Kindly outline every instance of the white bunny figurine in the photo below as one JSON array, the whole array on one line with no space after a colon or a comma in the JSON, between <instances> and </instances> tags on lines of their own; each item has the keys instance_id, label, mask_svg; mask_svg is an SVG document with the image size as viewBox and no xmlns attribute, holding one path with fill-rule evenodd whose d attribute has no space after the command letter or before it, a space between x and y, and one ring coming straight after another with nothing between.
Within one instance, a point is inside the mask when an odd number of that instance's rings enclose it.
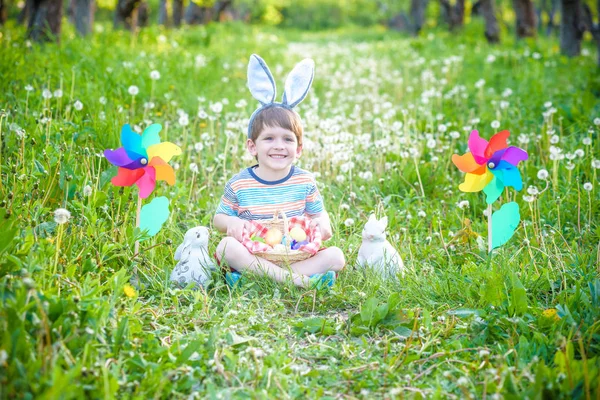
<instances>
[{"instance_id":1,"label":"white bunny figurine","mask_svg":"<svg viewBox=\"0 0 600 400\"><path fill-rule=\"evenodd\" d=\"M176 282L182 287L193 281L200 286L206 287L211 278L211 271L217 268L215 263L208 253L208 248L209 232L206 227L200 226L189 229L185 234L183 243L177 248L174 258L179 261L170 276L170 280Z\"/></svg>"},{"instance_id":2,"label":"white bunny figurine","mask_svg":"<svg viewBox=\"0 0 600 400\"><path fill-rule=\"evenodd\" d=\"M404 267L402 259L395 248L386 239L386 235L385 231L388 223L387 216L377 220L374 214L371 214L367 222L364 227L362 234L363 241L358 253L358 264L363 268L368 266L372 268L379 274L385 277L395 277L399 273L404 274Z\"/></svg>"}]
</instances>

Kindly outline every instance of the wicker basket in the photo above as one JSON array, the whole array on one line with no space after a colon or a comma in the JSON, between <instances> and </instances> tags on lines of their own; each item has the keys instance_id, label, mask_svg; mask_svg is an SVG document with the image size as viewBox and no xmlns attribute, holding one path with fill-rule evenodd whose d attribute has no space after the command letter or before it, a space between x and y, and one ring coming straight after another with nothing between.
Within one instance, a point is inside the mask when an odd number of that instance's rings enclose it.
<instances>
[{"instance_id":1,"label":"wicker basket","mask_svg":"<svg viewBox=\"0 0 600 400\"><path fill-rule=\"evenodd\" d=\"M254 254L279 266L282 266L305 260L312 256L310 253L299 250L292 250L286 246L286 251L282 252L273 250L266 252L258 252ZM284 212L277 210L274 215L273 219L269 220L260 221L261 224L269 229L275 228L279 229L288 240L289 242L289 226L287 217ZM277 217L281 214L281 218Z\"/></svg>"}]
</instances>

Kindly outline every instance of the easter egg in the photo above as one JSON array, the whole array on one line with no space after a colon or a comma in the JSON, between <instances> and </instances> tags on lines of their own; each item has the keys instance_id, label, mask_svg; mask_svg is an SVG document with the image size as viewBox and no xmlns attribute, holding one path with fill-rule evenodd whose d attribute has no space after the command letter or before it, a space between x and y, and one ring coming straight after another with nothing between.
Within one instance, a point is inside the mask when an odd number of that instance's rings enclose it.
<instances>
[{"instance_id":1,"label":"easter egg","mask_svg":"<svg viewBox=\"0 0 600 400\"><path fill-rule=\"evenodd\" d=\"M286 249L285 245L281 244L277 244L273 247L273 251L280 253L286 252L287 249Z\"/></svg>"},{"instance_id":2,"label":"easter egg","mask_svg":"<svg viewBox=\"0 0 600 400\"><path fill-rule=\"evenodd\" d=\"M305 240L300 242L294 241L292 241L292 244L291 249L294 250L299 250L301 246L305 245L309 243L307 240Z\"/></svg>"},{"instance_id":3,"label":"easter egg","mask_svg":"<svg viewBox=\"0 0 600 400\"><path fill-rule=\"evenodd\" d=\"M275 245L280 243L282 239L283 236L280 230L275 228L273 228L268 230L265 236L265 242L271 246L275 246Z\"/></svg>"},{"instance_id":4,"label":"easter egg","mask_svg":"<svg viewBox=\"0 0 600 400\"><path fill-rule=\"evenodd\" d=\"M265 239L259 236L252 236L251 239L252 241L257 242L265 243Z\"/></svg>"},{"instance_id":5,"label":"easter egg","mask_svg":"<svg viewBox=\"0 0 600 400\"><path fill-rule=\"evenodd\" d=\"M302 241L306 240L307 236L305 231L301 228L299 227L295 227L290 230L289 234L291 238L298 242L302 242Z\"/></svg>"}]
</instances>

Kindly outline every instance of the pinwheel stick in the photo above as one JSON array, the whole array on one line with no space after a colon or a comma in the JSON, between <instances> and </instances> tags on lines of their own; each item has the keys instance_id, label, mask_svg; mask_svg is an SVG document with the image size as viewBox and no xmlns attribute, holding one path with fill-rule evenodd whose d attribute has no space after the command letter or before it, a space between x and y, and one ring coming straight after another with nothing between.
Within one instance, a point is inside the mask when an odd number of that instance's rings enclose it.
<instances>
[{"instance_id":1,"label":"pinwheel stick","mask_svg":"<svg viewBox=\"0 0 600 400\"><path fill-rule=\"evenodd\" d=\"M136 228L139 228L140 224L140 216L142 203L142 199L139 195L138 198L137 204L136 219ZM137 256L139 252L139 240L136 240L135 245L134 257L135 256ZM137 267L134 267L134 274L138 273L137 272Z\"/></svg>"},{"instance_id":2,"label":"pinwheel stick","mask_svg":"<svg viewBox=\"0 0 600 400\"><path fill-rule=\"evenodd\" d=\"M488 227L488 253L491 257L492 247L492 206L493 205L489 204L487 209Z\"/></svg>"}]
</instances>

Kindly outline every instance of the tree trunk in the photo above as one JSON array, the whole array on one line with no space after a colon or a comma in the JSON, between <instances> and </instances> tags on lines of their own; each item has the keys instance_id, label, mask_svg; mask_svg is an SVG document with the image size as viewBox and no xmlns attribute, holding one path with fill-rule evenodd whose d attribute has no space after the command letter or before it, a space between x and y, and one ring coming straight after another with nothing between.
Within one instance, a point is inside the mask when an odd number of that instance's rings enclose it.
<instances>
[{"instance_id":1,"label":"tree trunk","mask_svg":"<svg viewBox=\"0 0 600 400\"><path fill-rule=\"evenodd\" d=\"M173 0L172 5L173 3L173 24L176 28L181 26L183 16L184 8L183 0ZM192 1L189 2L192 3Z\"/></svg>"},{"instance_id":2,"label":"tree trunk","mask_svg":"<svg viewBox=\"0 0 600 400\"><path fill-rule=\"evenodd\" d=\"M592 13L590 7L586 4L584 4L584 14L583 14L586 27L592 35L594 41L596 45L597 51L597 62L599 68L600 66L600 15L599 16L599 20L597 24L594 23ZM600 14L600 0L598 0L597 8L599 13Z\"/></svg>"},{"instance_id":3,"label":"tree trunk","mask_svg":"<svg viewBox=\"0 0 600 400\"><path fill-rule=\"evenodd\" d=\"M139 3L140 5L141 0L118 0L115 10L114 21L114 28L117 29L122 25L127 29L132 30L137 26L137 10Z\"/></svg>"},{"instance_id":4,"label":"tree trunk","mask_svg":"<svg viewBox=\"0 0 600 400\"><path fill-rule=\"evenodd\" d=\"M184 17L185 23L190 25L197 24L205 24L211 21L219 21L220 15L232 4L232 0L222 0L216 2L213 7L201 7L191 1L186 9Z\"/></svg>"},{"instance_id":5,"label":"tree trunk","mask_svg":"<svg viewBox=\"0 0 600 400\"><path fill-rule=\"evenodd\" d=\"M74 0L74 14L75 26L78 33L82 36L86 36L92 33L93 29L94 18L95 8L95 0Z\"/></svg>"},{"instance_id":6,"label":"tree trunk","mask_svg":"<svg viewBox=\"0 0 600 400\"><path fill-rule=\"evenodd\" d=\"M222 13L232 6L232 4L233 0L221 0L216 3L214 7L213 6L212 15L213 21L220 21L221 19Z\"/></svg>"},{"instance_id":7,"label":"tree trunk","mask_svg":"<svg viewBox=\"0 0 600 400\"><path fill-rule=\"evenodd\" d=\"M497 43L500 41L499 32L499 28L497 18L495 13L494 0L481 0L481 12L484 18L485 22L485 36L489 43Z\"/></svg>"},{"instance_id":8,"label":"tree trunk","mask_svg":"<svg viewBox=\"0 0 600 400\"><path fill-rule=\"evenodd\" d=\"M554 22L554 17L558 8L559 8L559 0L551 0L551 8L550 12L548 16L548 22L546 32L546 36L550 36L556 27L555 23Z\"/></svg>"},{"instance_id":9,"label":"tree trunk","mask_svg":"<svg viewBox=\"0 0 600 400\"><path fill-rule=\"evenodd\" d=\"M535 36L536 32L536 18L534 6L531 0L513 0L513 6L515 11L516 17L516 33L518 38L529 37Z\"/></svg>"},{"instance_id":10,"label":"tree trunk","mask_svg":"<svg viewBox=\"0 0 600 400\"><path fill-rule=\"evenodd\" d=\"M585 30L582 13L582 8L580 0L561 0L561 16L560 39L560 44L561 54L571 57L579 55L581 51L581 41Z\"/></svg>"},{"instance_id":11,"label":"tree trunk","mask_svg":"<svg viewBox=\"0 0 600 400\"><path fill-rule=\"evenodd\" d=\"M184 18L186 24L190 25L199 24L203 17L206 7L202 7L198 6L195 2L191 1L185 11Z\"/></svg>"},{"instance_id":12,"label":"tree trunk","mask_svg":"<svg viewBox=\"0 0 600 400\"><path fill-rule=\"evenodd\" d=\"M149 20L149 16L150 12L148 2L144 0L142 0L139 4L139 5L137 9L137 26L139 27L143 27L148 26Z\"/></svg>"},{"instance_id":13,"label":"tree trunk","mask_svg":"<svg viewBox=\"0 0 600 400\"><path fill-rule=\"evenodd\" d=\"M32 40L40 42L45 41L60 40L60 35L62 15L62 0L33 0L28 29L28 35Z\"/></svg>"},{"instance_id":14,"label":"tree trunk","mask_svg":"<svg viewBox=\"0 0 600 400\"><path fill-rule=\"evenodd\" d=\"M424 25L425 13L428 4L428 0L411 0L410 16L412 28L412 35L418 35Z\"/></svg>"},{"instance_id":15,"label":"tree trunk","mask_svg":"<svg viewBox=\"0 0 600 400\"><path fill-rule=\"evenodd\" d=\"M471 16L480 16L481 14L481 1L477 0L479 1L474 2L471 9Z\"/></svg>"},{"instance_id":16,"label":"tree trunk","mask_svg":"<svg viewBox=\"0 0 600 400\"><path fill-rule=\"evenodd\" d=\"M167 1L165 0L160 0L159 6L159 10L158 23L160 25L168 26L168 18Z\"/></svg>"},{"instance_id":17,"label":"tree trunk","mask_svg":"<svg viewBox=\"0 0 600 400\"><path fill-rule=\"evenodd\" d=\"M441 7L443 11L444 17L449 26L449 30L454 30L457 28L462 27L464 23L465 1L463 0L457 0L455 5L450 4L449 0L440 0Z\"/></svg>"},{"instance_id":18,"label":"tree trunk","mask_svg":"<svg viewBox=\"0 0 600 400\"><path fill-rule=\"evenodd\" d=\"M4 25L5 21L6 23L7 15L7 9L6 0L0 0L0 25Z\"/></svg>"},{"instance_id":19,"label":"tree trunk","mask_svg":"<svg viewBox=\"0 0 600 400\"><path fill-rule=\"evenodd\" d=\"M27 23L30 19L31 11L33 7L33 0L26 0L25 4L23 8L19 14L18 19L17 18L19 24L23 24Z\"/></svg>"}]
</instances>

